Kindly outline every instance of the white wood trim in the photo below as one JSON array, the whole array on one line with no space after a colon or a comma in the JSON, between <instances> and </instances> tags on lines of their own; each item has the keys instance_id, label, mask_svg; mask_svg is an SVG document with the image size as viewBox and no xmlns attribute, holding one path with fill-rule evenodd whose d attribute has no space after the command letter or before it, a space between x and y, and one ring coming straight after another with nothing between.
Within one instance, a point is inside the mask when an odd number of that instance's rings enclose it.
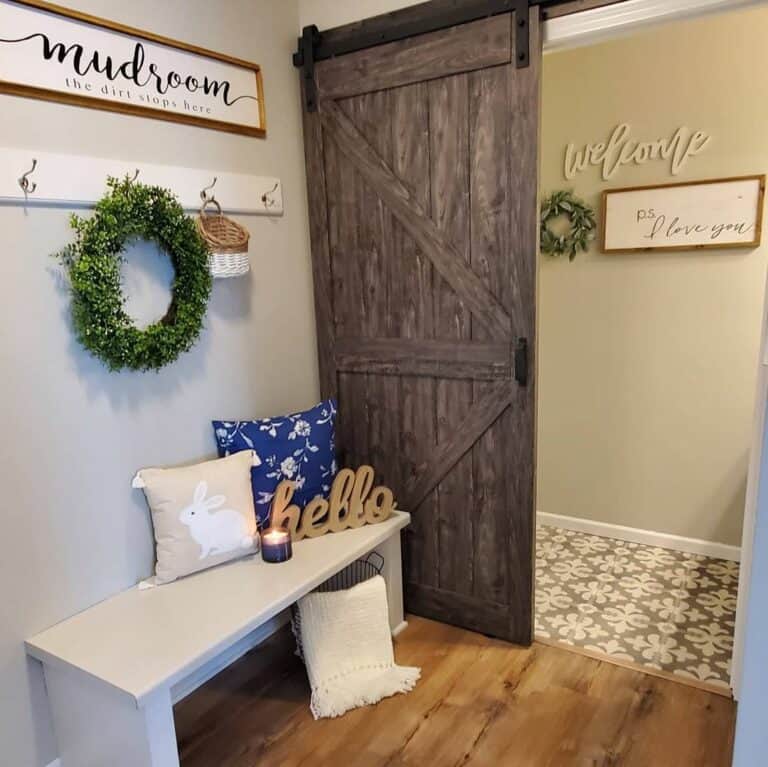
<instances>
[{"instance_id":1,"label":"white wood trim","mask_svg":"<svg viewBox=\"0 0 768 767\"><path fill-rule=\"evenodd\" d=\"M386 587L390 628L395 635L404 629L405 619L402 574L403 570L401 544L401 535L391 535L376 546L375 550L383 559L381 574L385 581Z\"/></svg>"},{"instance_id":2,"label":"white wood trim","mask_svg":"<svg viewBox=\"0 0 768 767\"><path fill-rule=\"evenodd\" d=\"M57 758L46 767L62 767L60 759Z\"/></svg>"},{"instance_id":3,"label":"white wood trim","mask_svg":"<svg viewBox=\"0 0 768 767\"><path fill-rule=\"evenodd\" d=\"M71 669L45 665L44 674L54 729L62 763L72 767L104 765L111 767L180 767L171 697L168 689L158 689L149 696L140 708L130 695L119 692L95 679L87 677Z\"/></svg>"},{"instance_id":4,"label":"white wood trim","mask_svg":"<svg viewBox=\"0 0 768 767\"><path fill-rule=\"evenodd\" d=\"M26 641L27 653L49 666L72 669L127 694L140 706L157 689L170 689L207 664L356 559L374 549L383 551L392 627L403 621L402 604L395 593L401 585L400 562L389 561L400 554L400 530L409 524L411 515L398 510L385 522L294 543L294 558L280 565L267 565L258 557L250 557L183 578L175 582L147 590L129 589L93 606Z\"/></svg>"},{"instance_id":5,"label":"white wood trim","mask_svg":"<svg viewBox=\"0 0 768 767\"><path fill-rule=\"evenodd\" d=\"M753 547L755 532L760 474L766 418L766 404L768 400L768 274L767 276L764 302L761 348L758 366L754 412L752 440L747 484L741 548L742 556L739 578L735 623L734 644L731 665L731 684L735 700L739 700L742 678L745 637L752 569Z\"/></svg>"},{"instance_id":6,"label":"white wood trim","mask_svg":"<svg viewBox=\"0 0 768 767\"><path fill-rule=\"evenodd\" d=\"M716 542L684 537L661 532L642 529L538 511L537 516L537 524L562 528L594 535L665 548L681 552L699 554L738 562L741 556L739 547Z\"/></svg>"},{"instance_id":7,"label":"white wood trim","mask_svg":"<svg viewBox=\"0 0 768 767\"><path fill-rule=\"evenodd\" d=\"M546 20L543 25L543 49L545 53L586 45L628 34L638 29L675 20L731 10L738 8L762 4L766 0L627 0L616 4Z\"/></svg>"},{"instance_id":8,"label":"white wood trim","mask_svg":"<svg viewBox=\"0 0 768 767\"><path fill-rule=\"evenodd\" d=\"M392 629L392 637L395 638L397 637L407 629L408 625L408 621L403 620Z\"/></svg>"},{"instance_id":9,"label":"white wood trim","mask_svg":"<svg viewBox=\"0 0 768 767\"><path fill-rule=\"evenodd\" d=\"M37 188L28 195L28 205L53 205L71 207L90 207L105 194L107 176L123 177L139 171L138 181L167 188L177 195L183 207L188 210L198 210L201 204L200 191L217 179L213 192L225 212L275 216L283 215L283 195L280 179L273 177L224 172L214 169L194 168L146 163L138 160L113 159L43 152L37 150L0 146L0 202L21 204L25 202L25 196L18 182L19 178L31 168L33 159L37 159L37 167L29 176L30 183L37 183ZM264 193L272 203L267 207L262 200Z\"/></svg>"},{"instance_id":10,"label":"white wood trim","mask_svg":"<svg viewBox=\"0 0 768 767\"><path fill-rule=\"evenodd\" d=\"M355 559L375 549L385 558L382 573L386 584L390 624L393 635L406 627L403 610L400 531L410 522L410 515L398 510L386 522L295 543L295 557L279 565L265 565L258 556L235 562L154 589L125 591L28 640L27 652L43 662L46 686L61 757L65 765L109 764L113 767L178 767L179 763L172 706L285 624L288 617L287 607Z\"/></svg>"}]
</instances>

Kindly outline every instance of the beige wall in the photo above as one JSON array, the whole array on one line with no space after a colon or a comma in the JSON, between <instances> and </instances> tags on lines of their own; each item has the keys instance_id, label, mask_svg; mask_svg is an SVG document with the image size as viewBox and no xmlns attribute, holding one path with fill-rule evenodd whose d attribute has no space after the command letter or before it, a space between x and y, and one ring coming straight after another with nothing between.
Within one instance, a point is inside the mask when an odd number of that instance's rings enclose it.
<instances>
[{"instance_id":1,"label":"beige wall","mask_svg":"<svg viewBox=\"0 0 768 767\"><path fill-rule=\"evenodd\" d=\"M746 476L768 246L752 251L719 251L605 256L595 249L571 263L543 259L540 271L540 359L538 500L539 510L733 544L739 544ZM678 180L762 173L768 171L768 95L762 73L768 65L768 9L763 8L668 25L623 39L545 57L543 84L542 193L569 186L594 205L605 187L673 182L664 162L623 168L609 183L602 182L596 167L566 183L562 169L564 147L602 140L618 122L630 122L634 134L650 139L667 136L680 124L712 134L710 147L687 163Z\"/></svg>"},{"instance_id":2,"label":"beige wall","mask_svg":"<svg viewBox=\"0 0 768 767\"><path fill-rule=\"evenodd\" d=\"M284 182L286 216L278 220L250 217L241 219L251 230L252 274L247 278L215 282L204 334L192 352L158 373L109 373L74 342L69 325L67 295L60 290L57 266L49 256L71 238L65 210L0 206L0 361L0 422L3 430L0 484L2 488L3 550L0 559L0 763L12 767L41 767L56 757L39 669L24 659L23 639L151 573L153 554L151 529L141 492L130 490L131 474L141 466L189 461L215 453L209 419L258 416L311 405L317 398L316 358L297 76L290 63L298 23L297 2L172 0L123 3L107 0L70 0L67 5L263 64L269 132L265 141L191 127L0 96L0 142L4 145L56 152L68 152L277 176ZM134 250L126 270L136 314L149 319L163 311L168 265L149 248Z\"/></svg>"}]
</instances>

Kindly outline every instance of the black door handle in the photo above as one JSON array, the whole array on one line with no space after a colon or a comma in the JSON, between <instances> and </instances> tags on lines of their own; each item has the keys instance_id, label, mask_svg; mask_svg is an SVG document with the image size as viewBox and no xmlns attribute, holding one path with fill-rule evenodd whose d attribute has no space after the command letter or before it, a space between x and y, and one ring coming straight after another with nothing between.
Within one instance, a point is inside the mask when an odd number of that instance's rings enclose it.
<instances>
[{"instance_id":1,"label":"black door handle","mask_svg":"<svg viewBox=\"0 0 768 767\"><path fill-rule=\"evenodd\" d=\"M528 380L528 342L527 338L522 337L518 339L514 354L514 373L516 382L523 387L527 386Z\"/></svg>"}]
</instances>

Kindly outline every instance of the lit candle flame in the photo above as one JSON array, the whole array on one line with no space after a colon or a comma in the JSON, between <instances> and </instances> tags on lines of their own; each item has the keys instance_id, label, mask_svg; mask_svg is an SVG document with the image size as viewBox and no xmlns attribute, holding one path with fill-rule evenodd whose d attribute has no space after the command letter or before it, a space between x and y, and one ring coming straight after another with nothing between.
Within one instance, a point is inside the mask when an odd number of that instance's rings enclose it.
<instances>
[{"instance_id":1,"label":"lit candle flame","mask_svg":"<svg viewBox=\"0 0 768 767\"><path fill-rule=\"evenodd\" d=\"M270 529L263 534L263 543L274 544L287 543L290 539L289 532L281 529Z\"/></svg>"}]
</instances>

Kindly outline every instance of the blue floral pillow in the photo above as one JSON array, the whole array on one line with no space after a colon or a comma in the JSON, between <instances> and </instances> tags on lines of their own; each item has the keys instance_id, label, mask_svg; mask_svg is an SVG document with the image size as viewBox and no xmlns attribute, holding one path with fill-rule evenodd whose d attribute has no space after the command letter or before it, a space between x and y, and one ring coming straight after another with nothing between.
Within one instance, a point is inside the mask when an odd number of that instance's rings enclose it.
<instances>
[{"instance_id":1,"label":"blue floral pillow","mask_svg":"<svg viewBox=\"0 0 768 767\"><path fill-rule=\"evenodd\" d=\"M244 450L255 450L262 464L252 468L252 487L259 528L267 526L273 496L277 486L282 480L293 480L296 484L294 502L302 508L318 494L327 498L337 470L335 455L335 425L336 403L329 399L307 411L285 416L249 421L212 421L220 458Z\"/></svg>"}]
</instances>

